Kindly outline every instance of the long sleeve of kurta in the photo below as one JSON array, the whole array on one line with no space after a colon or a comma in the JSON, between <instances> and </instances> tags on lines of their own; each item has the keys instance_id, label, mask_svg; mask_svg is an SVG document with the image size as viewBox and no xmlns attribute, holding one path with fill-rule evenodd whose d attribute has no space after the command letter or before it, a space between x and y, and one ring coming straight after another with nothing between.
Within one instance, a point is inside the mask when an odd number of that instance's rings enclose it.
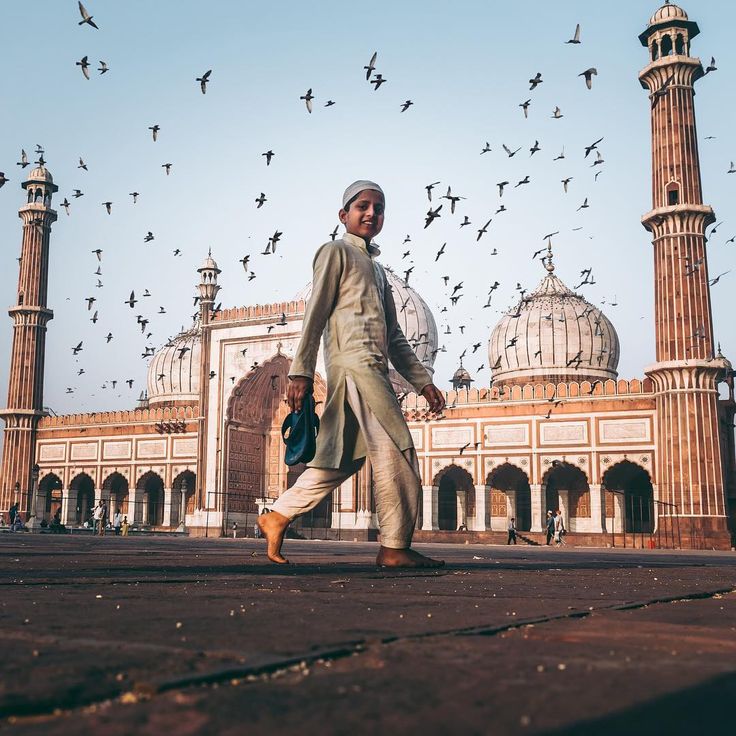
<instances>
[{"instance_id":1,"label":"long sleeve of kurta","mask_svg":"<svg viewBox=\"0 0 736 736\"><path fill-rule=\"evenodd\" d=\"M413 349L407 340L398 322L395 304L390 286L384 274L385 283L384 292L384 306L386 315L388 351L389 358L394 367L415 389L420 394L422 389L432 382L432 375L430 371L417 357Z\"/></svg>"},{"instance_id":2,"label":"long sleeve of kurta","mask_svg":"<svg viewBox=\"0 0 736 736\"><path fill-rule=\"evenodd\" d=\"M289 376L300 376L313 379L320 342L325 327L335 305L343 267L342 251L325 243L317 252L313 260L313 270L312 291L306 309L300 342L290 370Z\"/></svg>"}]
</instances>

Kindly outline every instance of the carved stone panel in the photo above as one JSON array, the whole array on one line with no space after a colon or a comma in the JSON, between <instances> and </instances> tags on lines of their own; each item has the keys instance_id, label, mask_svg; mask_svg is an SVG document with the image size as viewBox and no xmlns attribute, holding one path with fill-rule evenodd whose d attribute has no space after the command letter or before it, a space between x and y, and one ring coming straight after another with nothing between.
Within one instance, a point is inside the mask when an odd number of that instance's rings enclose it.
<instances>
[{"instance_id":1,"label":"carved stone panel","mask_svg":"<svg viewBox=\"0 0 736 736\"><path fill-rule=\"evenodd\" d=\"M488 425L484 427L484 446L488 447L499 446L508 446L529 445L529 425L525 424L516 425L504 424L502 425Z\"/></svg>"},{"instance_id":2,"label":"carved stone panel","mask_svg":"<svg viewBox=\"0 0 736 736\"><path fill-rule=\"evenodd\" d=\"M93 460L97 458L97 443L76 443L71 445L71 460Z\"/></svg>"},{"instance_id":3,"label":"carved stone panel","mask_svg":"<svg viewBox=\"0 0 736 736\"><path fill-rule=\"evenodd\" d=\"M103 459L128 459L131 457L132 449L132 444L130 440L123 441L108 441L103 443Z\"/></svg>"},{"instance_id":4,"label":"carved stone panel","mask_svg":"<svg viewBox=\"0 0 736 736\"><path fill-rule=\"evenodd\" d=\"M558 444L562 445L587 443L588 439L588 427L587 422L582 421L580 422L546 422L540 425L540 444Z\"/></svg>"},{"instance_id":5,"label":"carved stone panel","mask_svg":"<svg viewBox=\"0 0 736 736\"><path fill-rule=\"evenodd\" d=\"M50 445L43 444L39 446L39 460L43 462L58 461L63 461L65 458L65 444Z\"/></svg>"},{"instance_id":6,"label":"carved stone panel","mask_svg":"<svg viewBox=\"0 0 736 736\"><path fill-rule=\"evenodd\" d=\"M181 438L173 440L173 457L192 457L196 456L197 450L197 439L193 437L191 438Z\"/></svg>"},{"instance_id":7,"label":"carved stone panel","mask_svg":"<svg viewBox=\"0 0 736 736\"><path fill-rule=\"evenodd\" d=\"M465 427L452 427L432 428L432 445L436 448L459 448L468 443L473 443L473 426L467 426Z\"/></svg>"},{"instance_id":8,"label":"carved stone panel","mask_svg":"<svg viewBox=\"0 0 736 736\"><path fill-rule=\"evenodd\" d=\"M166 456L166 439L157 439L155 440L139 440L136 446L137 458L160 458Z\"/></svg>"}]
</instances>

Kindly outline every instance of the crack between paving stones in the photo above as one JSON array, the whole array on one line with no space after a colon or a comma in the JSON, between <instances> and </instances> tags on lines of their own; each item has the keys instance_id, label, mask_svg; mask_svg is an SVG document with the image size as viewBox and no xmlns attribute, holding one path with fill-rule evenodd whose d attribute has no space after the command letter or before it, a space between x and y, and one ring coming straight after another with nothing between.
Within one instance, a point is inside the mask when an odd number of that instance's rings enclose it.
<instances>
[{"instance_id":1,"label":"crack between paving stones","mask_svg":"<svg viewBox=\"0 0 736 736\"><path fill-rule=\"evenodd\" d=\"M575 610L553 615L533 617L497 625L465 627L436 631L387 636L369 640L363 639L344 643L298 655L288 656L264 656L246 665L233 666L171 678L154 680L135 684L132 692L140 701L160 694L189 687L213 685L234 680L273 674L297 666L306 666L318 662L335 661L363 653L369 646L394 644L398 642L457 636L493 636L516 629L567 620L580 620L600 612L637 610L654 605L685 601L712 599L719 595L736 594L736 588L730 587L713 590L673 595L582 610ZM126 693L121 688L105 696L87 699L79 698L72 703L60 702L45 702L29 703L20 709L0 708L0 716L18 722L25 717L44 715L66 715L74 710L122 698Z\"/></svg>"}]
</instances>

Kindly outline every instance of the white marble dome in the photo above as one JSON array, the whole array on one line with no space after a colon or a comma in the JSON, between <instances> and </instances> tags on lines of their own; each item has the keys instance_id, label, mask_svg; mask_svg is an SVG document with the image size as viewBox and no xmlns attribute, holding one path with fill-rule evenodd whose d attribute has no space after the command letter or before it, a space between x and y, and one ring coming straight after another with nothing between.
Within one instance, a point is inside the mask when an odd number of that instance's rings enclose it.
<instances>
[{"instance_id":1,"label":"white marble dome","mask_svg":"<svg viewBox=\"0 0 736 736\"><path fill-rule=\"evenodd\" d=\"M674 4L667 3L657 10L650 19L649 26L676 19L683 20L688 20L688 15L682 8Z\"/></svg>"},{"instance_id":2,"label":"white marble dome","mask_svg":"<svg viewBox=\"0 0 736 736\"><path fill-rule=\"evenodd\" d=\"M398 323L420 361L429 369L433 368L438 346L438 336L437 327L431 309L418 293L388 267L384 266L396 307ZM390 366L390 377L395 390L399 393L415 390ZM313 286L310 281L295 297L296 301L302 299L307 303Z\"/></svg>"},{"instance_id":3,"label":"white marble dome","mask_svg":"<svg viewBox=\"0 0 736 736\"><path fill-rule=\"evenodd\" d=\"M148 402L151 407L178 404L191 404L199 402L199 381L201 341L198 325L178 334L156 353L149 364L147 380Z\"/></svg>"},{"instance_id":4,"label":"white marble dome","mask_svg":"<svg viewBox=\"0 0 736 736\"><path fill-rule=\"evenodd\" d=\"M43 166L39 166L30 171L28 175L27 181L53 183L53 178L50 172Z\"/></svg>"},{"instance_id":5,"label":"white marble dome","mask_svg":"<svg viewBox=\"0 0 736 736\"><path fill-rule=\"evenodd\" d=\"M616 379L620 348L618 337L612 324L602 311L568 288L555 274L550 255L546 260L547 274L533 293L524 297L514 310L504 315L492 332L489 342L489 360L495 385L569 381L588 381Z\"/></svg>"}]
</instances>

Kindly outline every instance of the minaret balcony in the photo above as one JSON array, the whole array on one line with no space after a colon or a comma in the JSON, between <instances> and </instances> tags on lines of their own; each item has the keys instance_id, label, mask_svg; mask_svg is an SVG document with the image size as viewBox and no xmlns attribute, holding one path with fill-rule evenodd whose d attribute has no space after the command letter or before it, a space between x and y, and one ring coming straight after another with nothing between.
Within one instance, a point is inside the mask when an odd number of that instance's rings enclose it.
<instances>
[{"instance_id":1,"label":"minaret balcony","mask_svg":"<svg viewBox=\"0 0 736 736\"><path fill-rule=\"evenodd\" d=\"M656 208L642 216L641 221L644 228L651 232L658 230L660 225L669 217L679 216L682 223L692 234L703 235L703 229L717 220L713 210L709 205L684 203ZM696 228L702 218L702 231ZM678 228L677 234L687 234Z\"/></svg>"}]
</instances>

